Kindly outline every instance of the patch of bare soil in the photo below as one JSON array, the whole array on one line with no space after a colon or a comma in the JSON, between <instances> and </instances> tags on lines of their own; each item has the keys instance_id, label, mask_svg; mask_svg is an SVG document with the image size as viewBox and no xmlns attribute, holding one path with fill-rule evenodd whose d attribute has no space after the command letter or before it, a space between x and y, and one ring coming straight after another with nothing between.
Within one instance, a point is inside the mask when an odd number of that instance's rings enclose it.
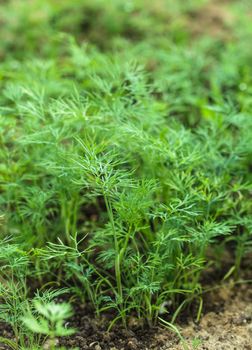
<instances>
[{"instance_id":1,"label":"patch of bare soil","mask_svg":"<svg viewBox=\"0 0 252 350\"><path fill-rule=\"evenodd\" d=\"M252 286L244 284L237 290L233 290L227 287L221 289L217 292L212 292L212 306L214 311L210 311L203 316L199 324L197 325L191 320L188 325L182 327L181 333L188 344L188 349L211 350L252 350ZM173 347L168 344L161 349L177 350L184 349L181 345ZM193 349L193 342L195 346Z\"/></svg>"},{"instance_id":2,"label":"patch of bare soil","mask_svg":"<svg viewBox=\"0 0 252 350\"><path fill-rule=\"evenodd\" d=\"M229 9L228 5L228 1L220 1L212 0L204 6L196 11L190 13L188 20L189 22L190 30L195 37L205 35L221 39L229 39L231 35L230 29L235 19L233 14Z\"/></svg>"}]
</instances>

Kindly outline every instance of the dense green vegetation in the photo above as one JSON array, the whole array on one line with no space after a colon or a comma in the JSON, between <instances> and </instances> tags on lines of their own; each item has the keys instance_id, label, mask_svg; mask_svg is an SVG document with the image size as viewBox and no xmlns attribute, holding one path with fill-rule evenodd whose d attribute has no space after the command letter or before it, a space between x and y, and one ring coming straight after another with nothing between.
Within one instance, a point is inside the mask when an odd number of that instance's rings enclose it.
<instances>
[{"instance_id":1,"label":"dense green vegetation","mask_svg":"<svg viewBox=\"0 0 252 350\"><path fill-rule=\"evenodd\" d=\"M129 315L133 314L151 324L156 323L165 305L171 322L193 302L199 305L199 318L202 305L202 273L210 265L221 269L222 256L227 249L232 257L230 274L238 278L243 259L252 247L251 227L252 107L252 54L250 48L252 29L249 13L252 9L248 2L238 1L228 5L206 1L145 1L100 0L86 1L13 0L0 2L0 89L0 203L1 209L0 292L1 298L0 317L12 326L17 341L9 344L12 348L34 348L44 339L31 333L27 338L27 329L54 338L59 335L64 319L71 314L67 305L57 306L51 301L63 294L82 302L89 302L98 316L109 309L114 309L114 319L110 327L116 322L123 322L126 326ZM218 20L204 26L200 22L213 14L216 10ZM59 324L59 328L50 330L51 319ZM34 318L38 318L37 328L32 326ZM52 316L54 312L61 316L55 321ZM41 313L48 321L41 321Z\"/></svg>"}]
</instances>

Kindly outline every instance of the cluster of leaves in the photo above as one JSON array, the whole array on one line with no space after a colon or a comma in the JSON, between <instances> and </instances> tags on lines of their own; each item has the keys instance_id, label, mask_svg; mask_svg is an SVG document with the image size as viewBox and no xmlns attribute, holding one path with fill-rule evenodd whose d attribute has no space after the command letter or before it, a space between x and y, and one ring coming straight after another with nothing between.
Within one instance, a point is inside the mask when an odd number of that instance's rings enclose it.
<instances>
[{"instance_id":1,"label":"cluster of leaves","mask_svg":"<svg viewBox=\"0 0 252 350\"><path fill-rule=\"evenodd\" d=\"M115 310L114 322L120 319L126 324L128 316L133 313L151 323L156 322L160 313L169 312L173 322L182 310L196 298L201 303L201 273L209 263L220 262L208 257L209 250L221 252L229 245L234 249L235 270L238 275L243 256L251 249L251 167L252 151L251 86L251 55L246 44L251 31L244 20L244 31L232 28L239 40L224 42L204 38L193 45L176 39L179 31L182 38L185 30L177 25L169 26L172 36L167 39L162 9L162 1L158 2L160 8L155 8L150 2L141 12L142 1L124 3L118 0L113 4L102 1L82 2L74 7L68 2L32 2L31 18L23 24L21 20L30 1L21 1L15 9L14 21L7 21L6 27L12 36L24 26L23 37L10 49L7 36L2 49L5 60L0 66L1 109L0 120L0 201L2 217L1 281L2 317L14 327L17 343L21 338L23 348L27 338L19 336L23 326L22 315L30 312L29 291L26 280L36 276L41 286L48 281L67 287L79 298L92 303L98 315L111 308ZM72 26L76 31L83 18L82 9L93 26L86 25L90 44L76 43L75 39L59 32ZM199 2L190 1L190 6L174 5L173 10L182 16L199 6ZM49 336L59 336L41 320L33 323L37 331L44 325ZM141 33L139 42L135 35L126 42L124 33L131 35L130 26ZM99 25L105 28L102 38L107 40L103 46L98 45ZM96 29L92 10L103 14ZM13 10L14 1L2 5L5 12ZM29 32L34 19L39 22L36 30ZM47 307L41 308L37 302L37 309L46 317ZM43 59L36 57L37 44L41 46L40 53ZM114 12L114 22L107 18ZM119 12L124 20L115 17ZM71 32L80 38L82 33ZM154 38L156 32L161 36Z\"/></svg>"}]
</instances>

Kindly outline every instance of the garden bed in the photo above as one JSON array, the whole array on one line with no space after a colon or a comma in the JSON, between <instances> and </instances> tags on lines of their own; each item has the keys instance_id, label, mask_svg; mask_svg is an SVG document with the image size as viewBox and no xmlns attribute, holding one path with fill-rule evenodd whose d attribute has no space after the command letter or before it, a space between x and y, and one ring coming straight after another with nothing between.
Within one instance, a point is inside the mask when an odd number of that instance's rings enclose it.
<instances>
[{"instance_id":1,"label":"garden bed","mask_svg":"<svg viewBox=\"0 0 252 350\"><path fill-rule=\"evenodd\" d=\"M21 350L92 349L97 350L178 349L251 349L251 306L252 200L252 87L251 20L252 6L249 1L173 0L91 0L73 2L68 0L7 0L0 3L0 246L0 347Z\"/></svg>"},{"instance_id":2,"label":"garden bed","mask_svg":"<svg viewBox=\"0 0 252 350\"><path fill-rule=\"evenodd\" d=\"M95 317L91 309L83 305L76 305L75 309L74 318L67 323L79 330L75 335L65 339L57 340L57 342L69 349L76 347L83 350L93 349L94 350L186 350L191 350L195 349L202 350L233 350L238 349L251 350L252 328L252 288L251 278L249 284L244 281L235 285L231 282L223 285L216 289L213 287L211 292L207 293L204 298L204 311L199 322L195 322L195 317L191 314L184 315L179 321L176 328L180 331L180 336L173 332L162 326L154 326L150 328L140 324L138 320L133 317L130 319L128 330L122 327L117 325L109 332L107 332L108 325L108 321L111 315L107 315L100 318ZM5 324L1 324L0 329L0 335L13 340L13 335L11 329ZM0 348L5 350L10 348L0 342ZM245 277L247 282L251 276L251 270ZM44 349L48 349L45 343Z\"/></svg>"},{"instance_id":3,"label":"garden bed","mask_svg":"<svg viewBox=\"0 0 252 350\"><path fill-rule=\"evenodd\" d=\"M60 342L68 347L78 347L84 350L90 349L101 350L179 350L189 349L210 350L217 350L228 349L233 350L237 349L251 350L252 328L252 285L244 284L236 288L231 285L227 285L219 290L211 292L207 299L207 303L206 307L208 311L203 314L200 322L196 323L188 316L187 323L180 322L177 326L184 339L183 343L175 334L163 327L155 327L151 329L142 329L139 325L127 330L117 326L109 333L106 332L106 327L101 326L101 321L87 315L85 309L78 309L75 320L72 322L79 330L77 335L68 340Z\"/></svg>"}]
</instances>

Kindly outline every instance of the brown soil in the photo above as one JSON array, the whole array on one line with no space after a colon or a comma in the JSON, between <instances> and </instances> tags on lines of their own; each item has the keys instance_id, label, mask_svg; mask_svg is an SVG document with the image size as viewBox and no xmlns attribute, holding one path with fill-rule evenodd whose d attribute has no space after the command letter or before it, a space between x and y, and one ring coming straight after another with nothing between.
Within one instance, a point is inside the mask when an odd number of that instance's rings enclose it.
<instances>
[{"instance_id":1,"label":"brown soil","mask_svg":"<svg viewBox=\"0 0 252 350\"><path fill-rule=\"evenodd\" d=\"M193 350L193 342L198 343L197 349L206 350L252 350L252 286L244 285L235 291L227 287L222 289L218 292L212 294L214 311L209 312L204 315L198 325L190 321L188 325L182 328L182 334L190 346L188 348ZM184 348L181 345L173 347L168 345L162 349L179 350Z\"/></svg>"},{"instance_id":2,"label":"brown soil","mask_svg":"<svg viewBox=\"0 0 252 350\"><path fill-rule=\"evenodd\" d=\"M235 19L229 8L231 1L223 1L210 0L206 5L202 7L198 10L191 13L188 19L189 21L188 25L191 31L195 37L206 35L211 37L215 37L221 39L229 39L231 34L230 29Z\"/></svg>"}]
</instances>

